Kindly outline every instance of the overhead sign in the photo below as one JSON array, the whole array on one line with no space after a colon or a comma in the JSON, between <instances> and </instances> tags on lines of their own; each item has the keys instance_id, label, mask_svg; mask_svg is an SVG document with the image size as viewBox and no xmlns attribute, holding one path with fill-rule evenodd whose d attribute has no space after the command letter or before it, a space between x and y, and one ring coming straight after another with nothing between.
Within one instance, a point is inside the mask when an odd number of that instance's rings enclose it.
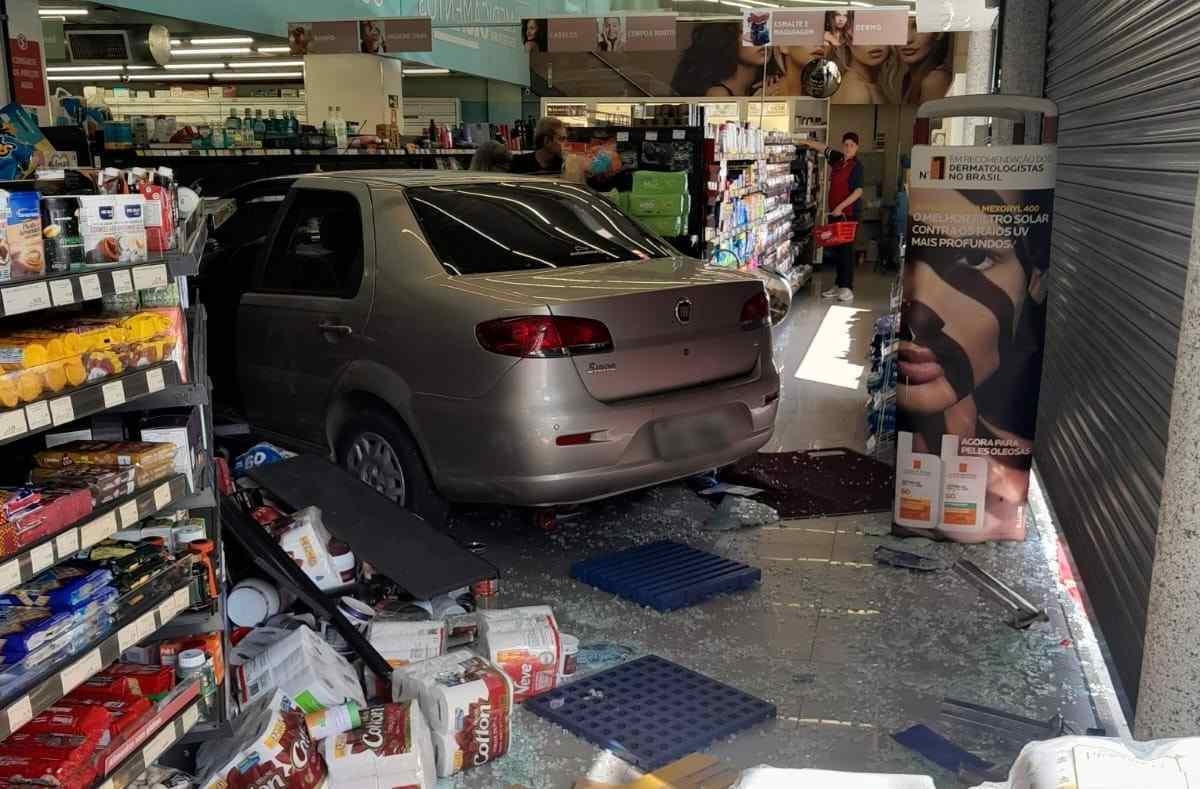
<instances>
[{"instance_id":1,"label":"overhead sign","mask_svg":"<svg viewBox=\"0 0 1200 789\"><path fill-rule=\"evenodd\" d=\"M638 16L616 15L601 17L558 17L521 19L520 29L522 46L528 52L628 52L676 49L675 17L672 13Z\"/></svg>"},{"instance_id":2,"label":"overhead sign","mask_svg":"<svg viewBox=\"0 0 1200 789\"><path fill-rule=\"evenodd\" d=\"M288 22L287 35L291 55L349 54L358 53L383 55L392 53L429 52L433 47L432 23L428 17L374 19Z\"/></svg>"},{"instance_id":3,"label":"overhead sign","mask_svg":"<svg viewBox=\"0 0 1200 789\"><path fill-rule=\"evenodd\" d=\"M908 40L908 9L850 10L843 8L831 10L770 10L757 8L743 11L741 45L754 47L767 46L881 46L904 45Z\"/></svg>"},{"instance_id":4,"label":"overhead sign","mask_svg":"<svg viewBox=\"0 0 1200 789\"><path fill-rule=\"evenodd\" d=\"M47 105L45 86L44 65L39 42L26 38L23 34L8 40L9 57L14 90L13 102L21 105L42 107Z\"/></svg>"}]
</instances>

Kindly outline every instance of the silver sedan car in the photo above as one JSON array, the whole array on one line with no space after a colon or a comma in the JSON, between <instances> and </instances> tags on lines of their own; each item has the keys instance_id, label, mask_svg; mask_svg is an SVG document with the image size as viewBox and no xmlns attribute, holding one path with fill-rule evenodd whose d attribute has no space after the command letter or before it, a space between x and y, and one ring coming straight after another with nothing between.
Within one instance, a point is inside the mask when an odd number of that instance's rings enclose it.
<instances>
[{"instance_id":1,"label":"silver sedan car","mask_svg":"<svg viewBox=\"0 0 1200 789\"><path fill-rule=\"evenodd\" d=\"M243 239L226 241L226 268L248 271L236 292L236 326L226 327L237 348L237 383L247 417L257 428L331 450L345 467L386 495L428 519L441 520L448 501L546 507L603 498L728 464L759 449L772 435L779 395L764 286L754 276L712 268L680 254L601 196L581 185L548 179L473 173L387 170L331 173L256 182L238 190Z\"/></svg>"}]
</instances>

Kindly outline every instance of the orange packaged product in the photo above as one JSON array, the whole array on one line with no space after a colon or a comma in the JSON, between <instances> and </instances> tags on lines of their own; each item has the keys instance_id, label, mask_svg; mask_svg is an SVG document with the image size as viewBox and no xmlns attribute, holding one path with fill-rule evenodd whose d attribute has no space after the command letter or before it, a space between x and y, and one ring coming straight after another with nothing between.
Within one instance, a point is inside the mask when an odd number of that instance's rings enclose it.
<instances>
[{"instance_id":1,"label":"orange packaged product","mask_svg":"<svg viewBox=\"0 0 1200 789\"><path fill-rule=\"evenodd\" d=\"M211 659L215 681L219 686L223 683L225 674L224 670L225 662L223 655L221 633L208 633L202 635L166 640L159 642L159 651L160 659L163 665L172 666L176 665L177 657L180 652L189 649L200 649Z\"/></svg>"}]
</instances>

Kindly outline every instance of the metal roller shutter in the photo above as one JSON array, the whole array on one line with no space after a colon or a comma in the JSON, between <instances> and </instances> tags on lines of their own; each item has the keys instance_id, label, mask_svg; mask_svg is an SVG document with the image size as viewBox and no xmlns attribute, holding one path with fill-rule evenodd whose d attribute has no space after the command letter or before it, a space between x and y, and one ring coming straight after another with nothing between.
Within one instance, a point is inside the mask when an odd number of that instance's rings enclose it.
<instances>
[{"instance_id":1,"label":"metal roller shutter","mask_svg":"<svg viewBox=\"0 0 1200 789\"><path fill-rule=\"evenodd\" d=\"M1045 91L1060 107L1060 164L1056 196L1049 320L1036 454L1047 489L1069 541L1130 702L1136 701L1156 531L1200 149L1200 18L1195 4L1168 0L1052 0Z\"/></svg>"}]
</instances>

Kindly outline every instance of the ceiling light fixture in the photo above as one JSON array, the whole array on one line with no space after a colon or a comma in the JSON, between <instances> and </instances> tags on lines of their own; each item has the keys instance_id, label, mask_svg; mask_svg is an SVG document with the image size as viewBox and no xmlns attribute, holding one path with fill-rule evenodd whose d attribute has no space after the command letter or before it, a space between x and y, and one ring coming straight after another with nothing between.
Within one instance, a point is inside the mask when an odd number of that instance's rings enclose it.
<instances>
[{"instance_id":1,"label":"ceiling light fixture","mask_svg":"<svg viewBox=\"0 0 1200 789\"><path fill-rule=\"evenodd\" d=\"M126 65L124 70L131 71L146 71L151 70L155 67L144 65Z\"/></svg>"},{"instance_id":2,"label":"ceiling light fixture","mask_svg":"<svg viewBox=\"0 0 1200 789\"><path fill-rule=\"evenodd\" d=\"M89 9L83 8L40 8L38 12L40 16L84 16L89 14Z\"/></svg>"},{"instance_id":3,"label":"ceiling light fixture","mask_svg":"<svg viewBox=\"0 0 1200 789\"><path fill-rule=\"evenodd\" d=\"M172 46L181 46L184 42L180 39L171 38L168 43Z\"/></svg>"},{"instance_id":4,"label":"ceiling light fixture","mask_svg":"<svg viewBox=\"0 0 1200 789\"><path fill-rule=\"evenodd\" d=\"M169 52L175 56L200 56L249 54L252 51L247 47L227 47L225 48L178 49L172 48Z\"/></svg>"},{"instance_id":5,"label":"ceiling light fixture","mask_svg":"<svg viewBox=\"0 0 1200 789\"><path fill-rule=\"evenodd\" d=\"M254 43L253 37L238 36L240 37L215 37L193 38L189 39L189 43L194 46L200 45L204 46L217 45L250 44Z\"/></svg>"},{"instance_id":6,"label":"ceiling light fixture","mask_svg":"<svg viewBox=\"0 0 1200 789\"><path fill-rule=\"evenodd\" d=\"M445 68L428 68L414 67L416 68L403 67L402 72L402 76L416 76L445 75L450 73L450 70Z\"/></svg>"},{"instance_id":7,"label":"ceiling light fixture","mask_svg":"<svg viewBox=\"0 0 1200 789\"><path fill-rule=\"evenodd\" d=\"M62 82L69 81L73 82L86 81L119 81L123 78L121 74L92 74L63 75L50 75L46 77L48 82Z\"/></svg>"},{"instance_id":8,"label":"ceiling light fixture","mask_svg":"<svg viewBox=\"0 0 1200 789\"><path fill-rule=\"evenodd\" d=\"M221 80L238 79L303 79L303 72L256 72L224 73L218 76Z\"/></svg>"},{"instance_id":9,"label":"ceiling light fixture","mask_svg":"<svg viewBox=\"0 0 1200 789\"><path fill-rule=\"evenodd\" d=\"M268 46L266 47L258 47L256 51L261 54L289 54L291 50L289 46Z\"/></svg>"},{"instance_id":10,"label":"ceiling light fixture","mask_svg":"<svg viewBox=\"0 0 1200 789\"><path fill-rule=\"evenodd\" d=\"M162 67L167 70L178 71L183 71L199 69L224 69L226 65L222 62L212 62L210 63L201 63L169 64Z\"/></svg>"},{"instance_id":11,"label":"ceiling light fixture","mask_svg":"<svg viewBox=\"0 0 1200 789\"><path fill-rule=\"evenodd\" d=\"M126 78L136 81L153 81L166 82L180 80L205 80L209 79L213 76L208 73L180 73L173 72L169 73L130 75Z\"/></svg>"},{"instance_id":12,"label":"ceiling light fixture","mask_svg":"<svg viewBox=\"0 0 1200 789\"><path fill-rule=\"evenodd\" d=\"M91 66L50 66L45 69L48 74L72 72L106 72L119 71L124 67L120 65L93 65Z\"/></svg>"},{"instance_id":13,"label":"ceiling light fixture","mask_svg":"<svg viewBox=\"0 0 1200 789\"><path fill-rule=\"evenodd\" d=\"M231 62L227 64L230 68L238 69L241 68L267 68L290 67L304 67L304 60L280 60L278 61L245 61Z\"/></svg>"}]
</instances>

